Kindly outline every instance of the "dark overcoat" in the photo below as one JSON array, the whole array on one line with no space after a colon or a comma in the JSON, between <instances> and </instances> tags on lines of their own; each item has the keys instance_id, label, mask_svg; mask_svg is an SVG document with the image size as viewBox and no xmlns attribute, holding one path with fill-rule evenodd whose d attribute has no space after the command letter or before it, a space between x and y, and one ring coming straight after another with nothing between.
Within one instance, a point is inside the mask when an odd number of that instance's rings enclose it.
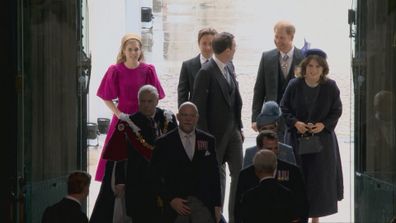
<instances>
[{"instance_id":1,"label":"dark overcoat","mask_svg":"<svg viewBox=\"0 0 396 223\"><path fill-rule=\"evenodd\" d=\"M200 69L201 67L200 54L197 55L197 56L193 58L183 62L182 65L180 73L178 86L177 90L178 96L178 106L180 106L183 102L190 101L193 94L193 90L194 82L196 75Z\"/></svg>"},{"instance_id":2,"label":"dark overcoat","mask_svg":"<svg viewBox=\"0 0 396 223\"><path fill-rule=\"evenodd\" d=\"M319 93L310 115L309 109L305 101L305 97L310 97L310 95L304 95L304 88L306 84L303 78L295 78L289 82L288 86L281 101L281 108L287 124L286 143L294 147L297 164L301 167L305 179L309 205L310 203L309 217L315 217L326 216L337 212L337 201L343 199L343 186L341 162L337 139L334 130L342 113L342 104L340 98L340 92L334 80L328 79L318 85L319 89ZM299 155L298 135L297 130L294 126L297 121L301 121L306 123L310 121L313 123L322 122L325 127L318 135L323 146L323 150L318 153L306 155Z\"/></svg>"}]
</instances>

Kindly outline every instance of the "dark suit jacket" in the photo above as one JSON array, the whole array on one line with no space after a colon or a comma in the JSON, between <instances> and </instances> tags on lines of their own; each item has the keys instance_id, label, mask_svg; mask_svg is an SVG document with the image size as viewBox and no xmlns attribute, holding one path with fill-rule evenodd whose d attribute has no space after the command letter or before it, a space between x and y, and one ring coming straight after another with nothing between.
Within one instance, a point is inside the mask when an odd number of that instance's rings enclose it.
<instances>
[{"instance_id":1,"label":"dark suit jacket","mask_svg":"<svg viewBox=\"0 0 396 223\"><path fill-rule=\"evenodd\" d=\"M235 121L238 129L242 128L241 114L242 104L242 99L239 90L238 84L235 78L235 72L232 64L230 62L226 68L230 74L235 85L235 106L231 107L231 101L228 84L213 58L209 62L205 63L198 73L195 80L194 87L194 92L192 100L196 105L199 111L199 116L198 127L213 134L216 138L216 140L220 140L226 131L231 128L230 124L231 124L230 120L232 119L231 113L235 113Z\"/></svg>"},{"instance_id":2,"label":"dark suit jacket","mask_svg":"<svg viewBox=\"0 0 396 223\"><path fill-rule=\"evenodd\" d=\"M295 200L295 206L293 206L294 216L296 218L300 218L302 222L306 222L308 215L308 203L306 195L305 186L302 175L300 169L296 166L278 159L277 172L275 178L280 184L284 186L290 190L292 195ZM241 171L239 176L236 195L235 209L235 218L237 223L241 222L242 198L245 192L259 184L259 180L255 173L254 167L255 166L251 165Z\"/></svg>"},{"instance_id":3,"label":"dark suit jacket","mask_svg":"<svg viewBox=\"0 0 396 223\"><path fill-rule=\"evenodd\" d=\"M280 53L277 48L272 50L264 52L262 55L257 75L256 82L254 88L254 93L252 107L252 122L255 122L258 115L261 111L262 106L265 101L275 101L279 103L278 98L282 98L278 96L278 85L280 68L279 61ZM294 53L292 62L290 70L288 76L289 79L294 78L294 68L302 61L303 57L300 49L294 48Z\"/></svg>"},{"instance_id":4,"label":"dark suit jacket","mask_svg":"<svg viewBox=\"0 0 396 223\"><path fill-rule=\"evenodd\" d=\"M62 200L52 206L46 208L43 214L42 221L42 223L72 223L70 222L77 223L88 223L88 219L85 213L81 211L81 206L75 201L67 198L63 198Z\"/></svg>"},{"instance_id":5,"label":"dark suit jacket","mask_svg":"<svg viewBox=\"0 0 396 223\"><path fill-rule=\"evenodd\" d=\"M288 223L292 222L293 218L293 199L290 190L280 184L274 179L266 179L261 181L259 185L247 191L242 199L242 223L275 223Z\"/></svg>"},{"instance_id":6,"label":"dark suit jacket","mask_svg":"<svg viewBox=\"0 0 396 223\"><path fill-rule=\"evenodd\" d=\"M164 222L173 222L177 214L169 205L170 201L177 197L186 199L189 196L194 196L201 200L208 208L214 218L214 206L221 206L221 194L219 173L215 150L215 138L212 136L196 128L196 140L194 157L191 161L187 155L181 141L178 129L176 129L159 138L156 145L152 159L152 166L155 171L160 176L162 183L161 193L167 206L167 210L168 221Z\"/></svg>"},{"instance_id":7,"label":"dark suit jacket","mask_svg":"<svg viewBox=\"0 0 396 223\"><path fill-rule=\"evenodd\" d=\"M200 57L199 53L198 56L183 62L182 65L179 78L178 89L178 106L180 106L183 102L188 101L190 101L192 96L193 92L194 81L197 74L201 67Z\"/></svg>"}]
</instances>

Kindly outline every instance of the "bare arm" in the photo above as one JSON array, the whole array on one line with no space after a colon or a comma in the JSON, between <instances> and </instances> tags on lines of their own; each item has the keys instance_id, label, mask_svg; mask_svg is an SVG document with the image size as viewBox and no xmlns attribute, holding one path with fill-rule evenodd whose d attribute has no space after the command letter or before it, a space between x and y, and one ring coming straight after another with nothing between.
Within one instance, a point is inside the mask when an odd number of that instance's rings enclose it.
<instances>
[{"instance_id":1,"label":"bare arm","mask_svg":"<svg viewBox=\"0 0 396 223\"><path fill-rule=\"evenodd\" d=\"M122 113L116 106L113 101L109 100L104 100L104 102L106 105L113 113L115 115L119 118L120 114Z\"/></svg>"}]
</instances>

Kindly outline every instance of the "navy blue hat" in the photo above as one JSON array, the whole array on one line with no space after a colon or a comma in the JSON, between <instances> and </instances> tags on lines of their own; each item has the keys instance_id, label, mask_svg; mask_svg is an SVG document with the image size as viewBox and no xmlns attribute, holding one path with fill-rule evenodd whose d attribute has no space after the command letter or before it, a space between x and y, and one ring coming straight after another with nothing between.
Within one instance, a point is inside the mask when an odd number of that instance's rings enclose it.
<instances>
[{"instance_id":1,"label":"navy blue hat","mask_svg":"<svg viewBox=\"0 0 396 223\"><path fill-rule=\"evenodd\" d=\"M311 55L316 55L321 57L325 59L327 59L327 55L323 50L314 48L313 49L309 49L304 52L304 56L307 57Z\"/></svg>"},{"instance_id":2,"label":"navy blue hat","mask_svg":"<svg viewBox=\"0 0 396 223\"><path fill-rule=\"evenodd\" d=\"M262 107L261 113L257 116L256 121L257 128L261 128L262 126L274 123L282 116L282 113L280 108L278 104L274 101L268 101L264 103Z\"/></svg>"}]
</instances>

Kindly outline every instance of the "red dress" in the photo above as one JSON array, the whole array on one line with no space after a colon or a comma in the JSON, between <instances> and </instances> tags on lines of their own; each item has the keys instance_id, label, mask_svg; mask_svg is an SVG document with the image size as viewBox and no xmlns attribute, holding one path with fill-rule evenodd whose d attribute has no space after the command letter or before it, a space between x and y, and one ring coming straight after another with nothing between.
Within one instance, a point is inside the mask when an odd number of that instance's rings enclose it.
<instances>
[{"instance_id":1,"label":"red dress","mask_svg":"<svg viewBox=\"0 0 396 223\"><path fill-rule=\"evenodd\" d=\"M138 67L131 69L126 67L123 62L118 64L111 65L106 72L98 89L97 95L104 100L111 100L118 99L118 104L117 106L120 111L127 114L132 114L138 111L138 91L143 85L150 84L157 88L160 99L164 98L165 94L156 73L155 66L143 63L140 63ZM103 179L106 161L106 159L111 158L116 153L118 157L120 156L119 151L113 149L112 151L106 151L106 146L115 129L118 119L115 115L113 115L105 141L100 159L98 165L96 173L95 180L100 181Z\"/></svg>"}]
</instances>

